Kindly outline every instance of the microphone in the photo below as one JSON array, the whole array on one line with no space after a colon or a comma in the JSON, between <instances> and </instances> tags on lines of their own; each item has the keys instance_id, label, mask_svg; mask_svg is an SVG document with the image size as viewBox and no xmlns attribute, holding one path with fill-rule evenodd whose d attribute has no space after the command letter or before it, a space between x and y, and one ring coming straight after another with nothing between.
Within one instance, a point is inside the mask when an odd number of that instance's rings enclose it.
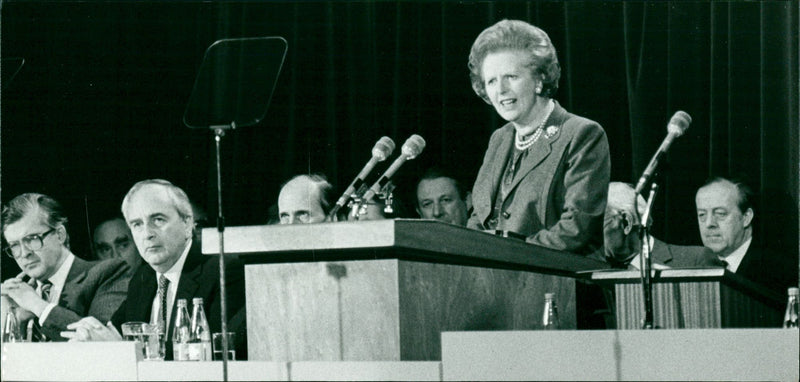
<instances>
[{"instance_id":1,"label":"microphone","mask_svg":"<svg viewBox=\"0 0 800 382\"><path fill-rule=\"evenodd\" d=\"M381 191L381 190L389 181L402 164L409 160L416 158L423 150L425 148L426 142L421 136L414 134L406 140L401 149L401 155L397 157L391 165L363 196L363 201L368 201Z\"/></svg>"},{"instance_id":2,"label":"microphone","mask_svg":"<svg viewBox=\"0 0 800 382\"><path fill-rule=\"evenodd\" d=\"M688 128L692 121L692 119L689 114L683 111L677 111L671 118L667 127L668 133L658 150L652 158L637 184L635 190L636 194L642 194L641 193L654 174L661 158L668 150L674 139L681 136Z\"/></svg>"},{"instance_id":3,"label":"microphone","mask_svg":"<svg viewBox=\"0 0 800 382\"><path fill-rule=\"evenodd\" d=\"M367 175L370 173L377 163L385 160L392 154L396 146L393 140L386 136L382 136L372 149L372 157L362 169L339 199L329 215L332 216L347 203L351 196L357 189L361 188Z\"/></svg>"}]
</instances>

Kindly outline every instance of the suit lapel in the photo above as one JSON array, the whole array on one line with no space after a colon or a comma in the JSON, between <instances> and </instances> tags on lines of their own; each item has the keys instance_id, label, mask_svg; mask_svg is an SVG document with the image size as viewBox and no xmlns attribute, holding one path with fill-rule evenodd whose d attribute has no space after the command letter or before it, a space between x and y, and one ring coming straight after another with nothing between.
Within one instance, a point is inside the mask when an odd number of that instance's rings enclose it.
<instances>
[{"instance_id":1,"label":"suit lapel","mask_svg":"<svg viewBox=\"0 0 800 382\"><path fill-rule=\"evenodd\" d=\"M192 300L197 294L196 292L201 284L199 278L202 272L203 256L200 250L198 243L193 242L183 267L176 292L175 301L172 308L172 313L168 330L169 335L171 336L171 331L174 326L174 321L177 315L177 303L178 299L187 299L187 308L191 309Z\"/></svg>"},{"instance_id":2,"label":"suit lapel","mask_svg":"<svg viewBox=\"0 0 800 382\"><path fill-rule=\"evenodd\" d=\"M750 244L737 269L736 274L742 275L747 277L754 276L758 273L756 269L759 265L763 263L762 259L760 259L759 252L757 248L758 243L751 239Z\"/></svg>"},{"instance_id":3,"label":"suit lapel","mask_svg":"<svg viewBox=\"0 0 800 382\"><path fill-rule=\"evenodd\" d=\"M130 313L129 317L133 318L137 321L150 322L152 311L152 305L157 292L156 272L145 262L143 262L133 277L137 279L139 288L133 289L129 288L127 308ZM134 283L132 278L130 285Z\"/></svg>"},{"instance_id":4,"label":"suit lapel","mask_svg":"<svg viewBox=\"0 0 800 382\"><path fill-rule=\"evenodd\" d=\"M509 189L509 193L520 183L522 179L543 161L548 156L549 156L552 150L551 148L552 140L544 140L544 133L541 138L534 145L529 152L529 155L524 158L520 166L517 176L516 175Z\"/></svg>"},{"instance_id":5,"label":"suit lapel","mask_svg":"<svg viewBox=\"0 0 800 382\"><path fill-rule=\"evenodd\" d=\"M497 147L496 156L497 160L494 160L490 178L491 183L489 189L485 192L480 194L487 195L489 199L486 201L486 205L492 206L500 189L500 184L502 180L505 167L512 148L515 131L512 125L509 124L507 130L506 128ZM491 215L491 209L488 209L489 215ZM488 218L488 216L484 216L483 219Z\"/></svg>"},{"instance_id":6,"label":"suit lapel","mask_svg":"<svg viewBox=\"0 0 800 382\"><path fill-rule=\"evenodd\" d=\"M89 270L93 264L76 257L75 257L69 271L59 297L59 306L68 307L72 306L72 300L74 297L75 292L81 290L81 285L86 278Z\"/></svg>"},{"instance_id":7,"label":"suit lapel","mask_svg":"<svg viewBox=\"0 0 800 382\"><path fill-rule=\"evenodd\" d=\"M509 196L524 177L540 164L552 153L552 146L560 137L565 115L565 110L555 101L555 103L553 111L544 125L544 130L539 139L532 147L529 151L529 155L523 159L518 172L509 188ZM554 130L552 126L556 126Z\"/></svg>"}]
</instances>

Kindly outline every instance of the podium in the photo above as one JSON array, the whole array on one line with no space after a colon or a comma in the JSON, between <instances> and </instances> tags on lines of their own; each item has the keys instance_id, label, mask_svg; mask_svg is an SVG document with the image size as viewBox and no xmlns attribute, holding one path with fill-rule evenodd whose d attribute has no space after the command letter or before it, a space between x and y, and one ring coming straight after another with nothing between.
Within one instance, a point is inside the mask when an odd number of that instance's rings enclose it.
<instances>
[{"instance_id":1,"label":"podium","mask_svg":"<svg viewBox=\"0 0 800 382\"><path fill-rule=\"evenodd\" d=\"M392 220L291 225L228 227L225 233L227 255L235 255L245 262L249 360L269 361L428 361L441 359L441 331L506 330L529 330L541 328L545 292L556 293L562 328L576 328L575 285L574 275L580 271L608 268L602 262L436 221L396 219ZM203 230L203 253L214 254L218 247L218 234L212 228Z\"/></svg>"},{"instance_id":2,"label":"podium","mask_svg":"<svg viewBox=\"0 0 800 382\"><path fill-rule=\"evenodd\" d=\"M670 269L653 271L653 287L654 323L656 327L669 329L690 328L736 328L781 327L785 300L775 293L721 268L699 268L697 269ZM600 271L591 273L591 280L596 283L614 289L615 297L615 315L618 329L641 329L644 312L640 271Z\"/></svg>"}]
</instances>

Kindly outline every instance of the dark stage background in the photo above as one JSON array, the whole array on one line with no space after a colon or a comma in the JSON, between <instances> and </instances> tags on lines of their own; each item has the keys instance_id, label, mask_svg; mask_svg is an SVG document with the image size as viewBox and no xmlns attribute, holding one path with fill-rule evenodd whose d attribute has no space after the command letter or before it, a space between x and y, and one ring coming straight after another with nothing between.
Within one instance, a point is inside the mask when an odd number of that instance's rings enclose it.
<instances>
[{"instance_id":1,"label":"dark stage background","mask_svg":"<svg viewBox=\"0 0 800 382\"><path fill-rule=\"evenodd\" d=\"M2 14L2 202L22 192L43 192L60 200L68 208L74 253L90 257L88 228L117 211L123 195L134 182L147 178L165 178L180 186L212 216L216 216L212 133L185 127L181 120L205 49L219 38L283 36L290 46L267 116L260 124L231 132L223 142L223 177L227 225L264 224L282 182L297 173L322 172L341 190L368 160L373 142L387 134L400 145L413 132L422 135L429 143L423 155L400 170L397 179L403 197L421 170L432 164L449 164L471 187L492 131L503 124L494 111L471 91L466 64L470 45L481 30L503 18L524 19L546 30L556 46L563 71L556 99L571 112L599 121L605 127L611 147L613 180L635 182L666 133L666 123L676 110L686 110L694 119L688 133L674 143L660 181L661 191L655 212L655 235L677 244L700 244L694 209L694 190L711 174L743 176L758 193L756 236L788 256L798 257L798 2L788 1L754 2L288 2L65 2L3 1ZM13 81L8 81L12 57L22 57L26 62ZM3 257L3 276L14 273L12 261Z\"/></svg>"}]
</instances>

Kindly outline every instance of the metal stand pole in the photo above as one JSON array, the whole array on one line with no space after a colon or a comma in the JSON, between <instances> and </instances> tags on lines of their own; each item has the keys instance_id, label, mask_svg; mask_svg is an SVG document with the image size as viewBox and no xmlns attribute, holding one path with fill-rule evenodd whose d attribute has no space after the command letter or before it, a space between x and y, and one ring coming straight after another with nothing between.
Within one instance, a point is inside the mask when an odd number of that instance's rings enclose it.
<instances>
[{"instance_id":1,"label":"metal stand pole","mask_svg":"<svg viewBox=\"0 0 800 382\"><path fill-rule=\"evenodd\" d=\"M228 382L228 362L229 346L227 332L227 309L226 280L224 242L224 232L225 224L223 212L222 198L221 163L221 141L227 129L233 130L236 126L234 121L230 125L212 126L215 136L216 162L217 188L217 200L218 208L217 227L219 238L219 279L220 285L222 348L223 376L223 381Z\"/></svg>"},{"instance_id":2,"label":"metal stand pole","mask_svg":"<svg viewBox=\"0 0 800 382\"><path fill-rule=\"evenodd\" d=\"M649 195L645 212L642 216L640 235L641 248L640 265L645 313L642 329L654 329L654 323L652 289L652 266L650 254L651 250L650 246L649 233L650 223L649 225L650 214L657 191L658 187L656 183L653 183Z\"/></svg>"}]
</instances>

